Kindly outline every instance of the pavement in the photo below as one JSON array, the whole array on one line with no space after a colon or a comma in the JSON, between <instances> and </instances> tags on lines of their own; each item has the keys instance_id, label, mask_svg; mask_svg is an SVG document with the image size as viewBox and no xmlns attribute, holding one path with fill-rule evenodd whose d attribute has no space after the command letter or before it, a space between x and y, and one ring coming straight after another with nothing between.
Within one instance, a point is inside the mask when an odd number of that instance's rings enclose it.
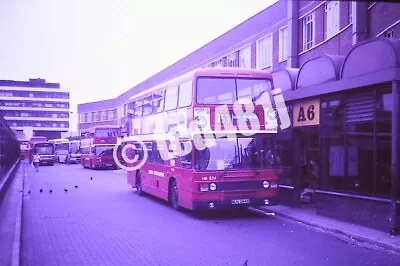
<instances>
[{"instance_id":1,"label":"pavement","mask_svg":"<svg viewBox=\"0 0 400 266\"><path fill-rule=\"evenodd\" d=\"M17 221L19 190L22 186L20 180L24 180L21 246L13 245L15 233L10 247L20 248L21 265L190 265L363 265L400 265L400 254L374 246L364 245L347 237L342 238L335 234L284 217L282 206L281 211L275 208L276 216L267 216L252 212L233 212L215 213L199 217L185 211L176 211L166 203L148 196L139 197L126 182L126 174L122 171L104 171L84 169L79 165L57 165L40 168L37 174L31 166L26 168L26 176L23 171L19 171L14 182L14 192L8 195L11 200L2 204L0 211L9 205L8 210L14 210L14 221ZM3 264L0 260L0 265L12 265L12 258L19 255L15 250ZM4 243L0 242L0 247L3 251ZM305 220L312 218L303 216ZM3 222L1 228L6 228Z\"/></svg>"},{"instance_id":2,"label":"pavement","mask_svg":"<svg viewBox=\"0 0 400 266\"><path fill-rule=\"evenodd\" d=\"M296 208L279 205L280 206L260 207L259 209L266 212L272 212L277 215L310 226L332 233L341 235L349 238L353 241L363 242L372 245L400 253L400 236L393 236L385 232L350 223L326 217L316 214L315 208L306 205L301 208Z\"/></svg>"},{"instance_id":3,"label":"pavement","mask_svg":"<svg viewBox=\"0 0 400 266\"><path fill-rule=\"evenodd\" d=\"M4 194L4 198L0 203L0 265L19 265L21 228L22 202L23 180L24 174L26 169L22 161L20 164L15 166L14 173L6 178L10 178L11 182Z\"/></svg>"}]
</instances>

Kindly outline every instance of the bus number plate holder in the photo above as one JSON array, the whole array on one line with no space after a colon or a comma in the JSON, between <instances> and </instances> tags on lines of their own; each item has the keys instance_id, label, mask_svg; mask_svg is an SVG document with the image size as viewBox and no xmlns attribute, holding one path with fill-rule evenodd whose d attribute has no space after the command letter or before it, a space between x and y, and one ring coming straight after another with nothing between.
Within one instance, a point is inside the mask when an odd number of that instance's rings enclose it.
<instances>
[{"instance_id":1,"label":"bus number plate holder","mask_svg":"<svg viewBox=\"0 0 400 266\"><path fill-rule=\"evenodd\" d=\"M242 204L246 204L250 203L250 199L235 199L231 201L231 204L236 205Z\"/></svg>"}]
</instances>

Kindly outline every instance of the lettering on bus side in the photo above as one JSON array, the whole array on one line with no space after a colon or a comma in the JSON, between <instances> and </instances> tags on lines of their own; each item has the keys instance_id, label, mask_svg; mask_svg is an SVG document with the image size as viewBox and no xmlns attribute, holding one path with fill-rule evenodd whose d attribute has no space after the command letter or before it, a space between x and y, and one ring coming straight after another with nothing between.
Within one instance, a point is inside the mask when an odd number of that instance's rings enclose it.
<instances>
[{"instance_id":1,"label":"lettering on bus side","mask_svg":"<svg viewBox=\"0 0 400 266\"><path fill-rule=\"evenodd\" d=\"M148 170L148 172L149 174L161 177L164 177L164 173L159 171L153 170Z\"/></svg>"}]
</instances>

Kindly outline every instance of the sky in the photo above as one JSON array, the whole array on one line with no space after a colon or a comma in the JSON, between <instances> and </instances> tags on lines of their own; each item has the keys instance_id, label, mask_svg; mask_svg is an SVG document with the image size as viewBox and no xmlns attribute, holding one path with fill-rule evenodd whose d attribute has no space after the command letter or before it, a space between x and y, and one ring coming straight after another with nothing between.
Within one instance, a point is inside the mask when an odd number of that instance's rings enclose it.
<instances>
[{"instance_id":1,"label":"sky","mask_svg":"<svg viewBox=\"0 0 400 266\"><path fill-rule=\"evenodd\" d=\"M73 113L72 126L76 127L76 116L77 104L114 98L221 35L275 2L277 0L216 0L186 1L182 0L154 1L116 0L112 1L96 0L0 0L0 79L27 81L31 78L42 78L49 82L60 83L62 88L69 89L71 108Z\"/></svg>"}]
</instances>

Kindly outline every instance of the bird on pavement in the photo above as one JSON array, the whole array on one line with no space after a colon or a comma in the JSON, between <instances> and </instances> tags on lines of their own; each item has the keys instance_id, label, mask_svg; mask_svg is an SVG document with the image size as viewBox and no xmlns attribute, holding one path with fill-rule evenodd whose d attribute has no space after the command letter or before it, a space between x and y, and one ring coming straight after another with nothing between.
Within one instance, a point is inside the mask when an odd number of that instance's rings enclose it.
<instances>
[{"instance_id":1,"label":"bird on pavement","mask_svg":"<svg viewBox=\"0 0 400 266\"><path fill-rule=\"evenodd\" d=\"M44 192L43 191L43 189L40 189L40 193Z\"/></svg>"},{"instance_id":2,"label":"bird on pavement","mask_svg":"<svg viewBox=\"0 0 400 266\"><path fill-rule=\"evenodd\" d=\"M93 180L93 177L91 177L90 180Z\"/></svg>"},{"instance_id":3,"label":"bird on pavement","mask_svg":"<svg viewBox=\"0 0 400 266\"><path fill-rule=\"evenodd\" d=\"M49 192L52 193L53 192L50 188Z\"/></svg>"},{"instance_id":4,"label":"bird on pavement","mask_svg":"<svg viewBox=\"0 0 400 266\"><path fill-rule=\"evenodd\" d=\"M76 186L75 184L75 188L78 188L77 184Z\"/></svg>"},{"instance_id":5,"label":"bird on pavement","mask_svg":"<svg viewBox=\"0 0 400 266\"><path fill-rule=\"evenodd\" d=\"M67 192L69 190L65 188L64 191Z\"/></svg>"}]
</instances>

